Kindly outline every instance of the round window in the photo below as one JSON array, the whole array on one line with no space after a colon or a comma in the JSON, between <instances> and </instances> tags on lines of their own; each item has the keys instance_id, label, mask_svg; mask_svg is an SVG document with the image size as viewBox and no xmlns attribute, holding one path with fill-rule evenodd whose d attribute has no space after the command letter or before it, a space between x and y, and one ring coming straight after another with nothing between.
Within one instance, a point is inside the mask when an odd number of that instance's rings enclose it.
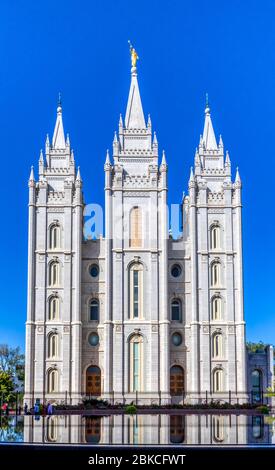
<instances>
[{"instance_id":1,"label":"round window","mask_svg":"<svg viewBox=\"0 0 275 470\"><path fill-rule=\"evenodd\" d=\"M89 335L89 339L88 339L91 346L97 346L99 343L99 337L97 333L94 332Z\"/></svg>"},{"instance_id":2,"label":"round window","mask_svg":"<svg viewBox=\"0 0 275 470\"><path fill-rule=\"evenodd\" d=\"M182 269L180 265L176 264L172 266L171 271L172 276L176 278L180 276L181 275Z\"/></svg>"},{"instance_id":3,"label":"round window","mask_svg":"<svg viewBox=\"0 0 275 470\"><path fill-rule=\"evenodd\" d=\"M90 275L95 278L96 277L98 276L99 272L99 268L97 264L94 264L90 266Z\"/></svg>"},{"instance_id":4,"label":"round window","mask_svg":"<svg viewBox=\"0 0 275 470\"><path fill-rule=\"evenodd\" d=\"M177 333L174 333L172 336L172 342L174 346L180 346L182 343L182 338L181 334Z\"/></svg>"}]
</instances>

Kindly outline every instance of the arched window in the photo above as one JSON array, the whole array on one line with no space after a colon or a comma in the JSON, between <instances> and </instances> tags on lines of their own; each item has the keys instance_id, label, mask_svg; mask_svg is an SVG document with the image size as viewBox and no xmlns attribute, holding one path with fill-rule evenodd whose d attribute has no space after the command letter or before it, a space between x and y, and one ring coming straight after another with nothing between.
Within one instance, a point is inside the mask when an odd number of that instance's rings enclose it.
<instances>
[{"instance_id":1,"label":"arched window","mask_svg":"<svg viewBox=\"0 0 275 470\"><path fill-rule=\"evenodd\" d=\"M264 433L264 423L263 416L252 416L252 432L253 438L257 439L261 439L263 437Z\"/></svg>"},{"instance_id":2,"label":"arched window","mask_svg":"<svg viewBox=\"0 0 275 470\"><path fill-rule=\"evenodd\" d=\"M215 225L211 227L210 232L210 245L212 250L219 249L220 247L220 227L217 225Z\"/></svg>"},{"instance_id":3,"label":"arched window","mask_svg":"<svg viewBox=\"0 0 275 470\"><path fill-rule=\"evenodd\" d=\"M130 247L141 247L142 245L142 215L141 208L139 207L133 207L131 211L130 212L130 244L129 242Z\"/></svg>"},{"instance_id":4,"label":"arched window","mask_svg":"<svg viewBox=\"0 0 275 470\"><path fill-rule=\"evenodd\" d=\"M213 373L213 386L214 392L221 392L223 389L223 373L222 369L215 369Z\"/></svg>"},{"instance_id":5,"label":"arched window","mask_svg":"<svg viewBox=\"0 0 275 470\"><path fill-rule=\"evenodd\" d=\"M53 393L58 392L58 372L56 369L52 369L48 371L48 393Z\"/></svg>"},{"instance_id":6,"label":"arched window","mask_svg":"<svg viewBox=\"0 0 275 470\"><path fill-rule=\"evenodd\" d=\"M54 287L59 285L59 279L60 275L59 264L57 261L55 261L50 264L49 282L50 286Z\"/></svg>"},{"instance_id":7,"label":"arched window","mask_svg":"<svg viewBox=\"0 0 275 470\"><path fill-rule=\"evenodd\" d=\"M262 396L262 374L260 370L256 369L254 370L253 371L251 376L252 388L252 399L253 403L257 403L261 402Z\"/></svg>"},{"instance_id":8,"label":"arched window","mask_svg":"<svg viewBox=\"0 0 275 470\"><path fill-rule=\"evenodd\" d=\"M174 321L182 322L182 305L181 300L177 299L173 299L171 305L171 320Z\"/></svg>"},{"instance_id":9,"label":"arched window","mask_svg":"<svg viewBox=\"0 0 275 470\"><path fill-rule=\"evenodd\" d=\"M221 416L212 416L212 421L213 437L216 442L222 442L224 439L224 424L223 417Z\"/></svg>"},{"instance_id":10,"label":"arched window","mask_svg":"<svg viewBox=\"0 0 275 470\"><path fill-rule=\"evenodd\" d=\"M219 357L220 359L223 355L223 338L221 333L217 333L213 335L213 340L212 338L213 344L213 357L215 358Z\"/></svg>"},{"instance_id":11,"label":"arched window","mask_svg":"<svg viewBox=\"0 0 275 470\"><path fill-rule=\"evenodd\" d=\"M57 440L57 418L58 420L57 416L51 416L47 421L47 441L52 442L56 442Z\"/></svg>"},{"instance_id":12,"label":"arched window","mask_svg":"<svg viewBox=\"0 0 275 470\"><path fill-rule=\"evenodd\" d=\"M137 318L141 318L143 313L143 267L141 263L136 263L131 266L129 279L130 281L130 318L134 319Z\"/></svg>"},{"instance_id":13,"label":"arched window","mask_svg":"<svg viewBox=\"0 0 275 470\"><path fill-rule=\"evenodd\" d=\"M49 298L49 320L57 320L59 317L59 298L56 296Z\"/></svg>"},{"instance_id":14,"label":"arched window","mask_svg":"<svg viewBox=\"0 0 275 470\"><path fill-rule=\"evenodd\" d=\"M50 358L54 358L58 357L58 335L54 333L53 333L49 335L48 342L48 357Z\"/></svg>"},{"instance_id":15,"label":"arched window","mask_svg":"<svg viewBox=\"0 0 275 470\"><path fill-rule=\"evenodd\" d=\"M184 442L185 434L185 416L179 415L171 415L170 418L170 442L175 444L179 444Z\"/></svg>"},{"instance_id":16,"label":"arched window","mask_svg":"<svg viewBox=\"0 0 275 470\"><path fill-rule=\"evenodd\" d=\"M216 296L212 298L211 303L212 320L221 320L222 316L222 301L220 297Z\"/></svg>"},{"instance_id":17,"label":"arched window","mask_svg":"<svg viewBox=\"0 0 275 470\"><path fill-rule=\"evenodd\" d=\"M220 269L220 263L218 262L214 262L211 266L211 285L215 287L216 286L220 286L221 282Z\"/></svg>"},{"instance_id":18,"label":"arched window","mask_svg":"<svg viewBox=\"0 0 275 470\"><path fill-rule=\"evenodd\" d=\"M59 225L55 224L50 227L50 249L56 249L60 248L60 229Z\"/></svg>"},{"instance_id":19,"label":"arched window","mask_svg":"<svg viewBox=\"0 0 275 470\"><path fill-rule=\"evenodd\" d=\"M143 339L141 335L134 335L130 340L130 380L130 392L142 391L143 382L142 378L143 366Z\"/></svg>"},{"instance_id":20,"label":"arched window","mask_svg":"<svg viewBox=\"0 0 275 470\"><path fill-rule=\"evenodd\" d=\"M101 395L101 371L99 367L94 365L90 365L92 366L89 366L86 372L86 391L87 395L92 395L97 396Z\"/></svg>"},{"instance_id":21,"label":"arched window","mask_svg":"<svg viewBox=\"0 0 275 470\"><path fill-rule=\"evenodd\" d=\"M97 299L93 299L90 301L89 308L89 317L90 321L99 321L99 302Z\"/></svg>"}]
</instances>

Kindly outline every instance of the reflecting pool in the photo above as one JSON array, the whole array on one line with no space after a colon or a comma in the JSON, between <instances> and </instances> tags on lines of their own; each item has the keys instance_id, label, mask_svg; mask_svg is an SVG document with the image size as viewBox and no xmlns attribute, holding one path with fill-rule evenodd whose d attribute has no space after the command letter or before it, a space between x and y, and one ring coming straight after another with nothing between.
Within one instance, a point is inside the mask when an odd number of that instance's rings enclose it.
<instances>
[{"instance_id":1,"label":"reflecting pool","mask_svg":"<svg viewBox=\"0 0 275 470\"><path fill-rule=\"evenodd\" d=\"M144 414L130 415L124 414L100 415L54 415L49 417L37 416L2 416L0 420L0 442L10 442L76 444L76 443L95 445L113 444L120 445L183 445L244 445L248 444L259 445L275 445L275 417L258 415L230 414L203 414Z\"/></svg>"}]
</instances>

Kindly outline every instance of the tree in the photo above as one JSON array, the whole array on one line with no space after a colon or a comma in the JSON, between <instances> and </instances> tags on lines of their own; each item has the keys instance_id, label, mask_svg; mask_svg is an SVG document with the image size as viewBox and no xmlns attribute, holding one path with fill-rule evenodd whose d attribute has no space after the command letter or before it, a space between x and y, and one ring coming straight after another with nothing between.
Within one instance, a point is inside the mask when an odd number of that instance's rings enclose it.
<instances>
[{"instance_id":1,"label":"tree","mask_svg":"<svg viewBox=\"0 0 275 470\"><path fill-rule=\"evenodd\" d=\"M6 344L0 344L0 371L8 373L15 382L16 380L23 381L24 379L24 354L22 354L19 347L14 348L10 347Z\"/></svg>"},{"instance_id":2,"label":"tree","mask_svg":"<svg viewBox=\"0 0 275 470\"><path fill-rule=\"evenodd\" d=\"M264 351L268 344L264 343L261 341L257 342L247 342L246 345L249 352L256 353L262 351ZM275 346L274 348L274 356L275 354Z\"/></svg>"},{"instance_id":3,"label":"tree","mask_svg":"<svg viewBox=\"0 0 275 470\"><path fill-rule=\"evenodd\" d=\"M14 386L12 378L9 372L1 371L0 369L0 395L2 399L9 402L14 396L13 392L14 390Z\"/></svg>"}]
</instances>

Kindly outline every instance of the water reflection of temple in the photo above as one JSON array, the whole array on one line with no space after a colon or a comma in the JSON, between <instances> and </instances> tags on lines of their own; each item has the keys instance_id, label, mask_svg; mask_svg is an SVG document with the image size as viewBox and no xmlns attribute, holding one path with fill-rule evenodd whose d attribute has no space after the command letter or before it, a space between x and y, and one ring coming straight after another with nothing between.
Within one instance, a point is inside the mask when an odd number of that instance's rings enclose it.
<instances>
[{"instance_id":1,"label":"water reflection of temple","mask_svg":"<svg viewBox=\"0 0 275 470\"><path fill-rule=\"evenodd\" d=\"M83 416L78 415L42 417L38 420L33 416L25 416L24 429L24 441L29 442L70 443L107 444L145 444L150 445L179 444L195 445L206 444L247 444L251 443L260 444L266 444L275 443L275 437L272 433L272 427L265 423L263 416L197 414L199 415L163 415L139 415Z\"/></svg>"}]
</instances>

